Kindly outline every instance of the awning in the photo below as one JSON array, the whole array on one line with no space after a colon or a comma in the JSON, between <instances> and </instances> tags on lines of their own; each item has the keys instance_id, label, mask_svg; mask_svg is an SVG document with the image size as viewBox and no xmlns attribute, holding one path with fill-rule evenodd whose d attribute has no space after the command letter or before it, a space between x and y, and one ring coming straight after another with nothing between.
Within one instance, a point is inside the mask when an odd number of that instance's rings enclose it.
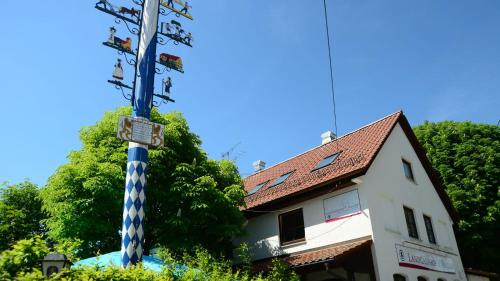
<instances>
[{"instance_id":1,"label":"awning","mask_svg":"<svg viewBox=\"0 0 500 281\"><path fill-rule=\"evenodd\" d=\"M288 255L273 257L282 259L289 267L300 267L321 262L325 262L337 260L337 259L346 257L352 253L362 249L369 248L373 241L369 238L365 238L360 240L345 242L318 249L314 249L297 253L293 253ZM267 259L254 262L253 267L255 271L266 271L271 267L272 257Z\"/></svg>"},{"instance_id":2,"label":"awning","mask_svg":"<svg viewBox=\"0 0 500 281\"><path fill-rule=\"evenodd\" d=\"M297 254L292 254L284 259L285 263L292 267L296 267L319 262L333 260L342 256L345 256L353 252L362 248L369 247L373 241L370 239L364 239L348 243L340 244L316 250L310 251Z\"/></svg>"}]
</instances>

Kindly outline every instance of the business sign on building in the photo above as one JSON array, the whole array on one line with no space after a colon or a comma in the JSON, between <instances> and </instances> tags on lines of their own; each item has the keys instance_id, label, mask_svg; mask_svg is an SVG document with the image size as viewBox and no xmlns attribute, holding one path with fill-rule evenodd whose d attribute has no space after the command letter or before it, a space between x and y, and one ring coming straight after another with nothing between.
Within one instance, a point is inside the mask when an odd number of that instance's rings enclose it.
<instances>
[{"instance_id":1,"label":"business sign on building","mask_svg":"<svg viewBox=\"0 0 500 281\"><path fill-rule=\"evenodd\" d=\"M361 212L359 198L357 190L353 190L348 192L325 199L324 200L324 205L325 221L332 221L341 219L356 215Z\"/></svg>"},{"instance_id":2,"label":"business sign on building","mask_svg":"<svg viewBox=\"0 0 500 281\"><path fill-rule=\"evenodd\" d=\"M420 269L436 271L450 273L457 273L452 259L449 257L438 255L425 251L415 249L396 244L396 249L399 265L403 267L417 268Z\"/></svg>"},{"instance_id":3,"label":"business sign on building","mask_svg":"<svg viewBox=\"0 0 500 281\"><path fill-rule=\"evenodd\" d=\"M140 118L134 118L130 117L120 116L118 124L117 138L127 141L135 142L147 145L158 146L163 146L164 142L164 126L161 124L154 123L144 119Z\"/></svg>"}]
</instances>

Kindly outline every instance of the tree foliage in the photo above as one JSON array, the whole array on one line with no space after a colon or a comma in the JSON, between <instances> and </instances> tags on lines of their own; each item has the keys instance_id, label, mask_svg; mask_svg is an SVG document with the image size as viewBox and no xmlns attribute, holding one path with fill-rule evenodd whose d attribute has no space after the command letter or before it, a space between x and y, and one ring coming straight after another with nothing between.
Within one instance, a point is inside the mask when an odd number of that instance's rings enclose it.
<instances>
[{"instance_id":1,"label":"tree foliage","mask_svg":"<svg viewBox=\"0 0 500 281\"><path fill-rule=\"evenodd\" d=\"M446 190L459 214L460 218L457 231L457 238L461 252L461 256L465 266L489 270L497 270L500 263L500 241L497 236L500 232L500 128L496 126L483 124L476 124L469 122L460 122L444 121L446 122L434 123L426 122L414 129L418 139L427 151L427 155L443 179Z\"/></svg>"},{"instance_id":2,"label":"tree foliage","mask_svg":"<svg viewBox=\"0 0 500 281\"><path fill-rule=\"evenodd\" d=\"M28 237L32 235L45 233L41 221L46 217L42 210L42 204L37 186L27 181L18 184L12 185L3 184L0 188L0 251L9 248L14 242Z\"/></svg>"},{"instance_id":3,"label":"tree foliage","mask_svg":"<svg viewBox=\"0 0 500 281\"><path fill-rule=\"evenodd\" d=\"M149 152L146 194L146 219L145 223L146 251L157 244L181 250L191 249L197 244L212 251L229 248L231 237L239 234L244 219L238 208L244 203L243 199L245 195L237 169L232 162L209 160L202 149L199 137L190 131L186 121L180 113L162 114L153 109L151 120L165 125L165 146L160 148L150 148ZM68 238L77 238L83 241L83 255L90 255L99 251L103 253L120 249L120 237L128 144L116 138L117 116L130 115L131 109L123 107L114 112L105 113L104 118L92 126L83 128L80 133L82 148L69 154L69 162L59 167L42 191L43 207L51 215L46 221L50 237L56 240Z\"/></svg>"}]
</instances>

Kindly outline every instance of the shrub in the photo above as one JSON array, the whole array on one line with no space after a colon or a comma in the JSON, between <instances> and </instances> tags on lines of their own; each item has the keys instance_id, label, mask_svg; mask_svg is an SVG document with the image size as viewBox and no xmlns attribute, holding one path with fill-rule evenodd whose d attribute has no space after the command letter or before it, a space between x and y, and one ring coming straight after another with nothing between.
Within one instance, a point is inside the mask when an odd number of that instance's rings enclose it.
<instances>
[{"instance_id":1,"label":"shrub","mask_svg":"<svg viewBox=\"0 0 500 281\"><path fill-rule=\"evenodd\" d=\"M123 270L118 266L97 267L87 266L69 269L51 276L50 280L67 281L79 280L88 281L105 281L109 280L120 281L150 281L154 280L165 281L289 281L298 281L299 277L280 260L274 260L270 271L264 275L262 273L250 274L250 259L245 259L246 265L242 269L234 268L229 260L222 258L217 258L209 254L207 250L200 248L196 248L193 254L186 254L181 257L175 256L165 249L160 249L157 254L164 260L166 265L163 271L159 273L143 268L141 264ZM50 252L50 248L39 235L34 237L16 242L11 249L0 253L0 280L26 280L32 281L45 280L41 271L40 261ZM72 242L65 241L54 248L60 250L72 251L78 248L80 241ZM64 253L70 257L72 253Z\"/></svg>"}]
</instances>

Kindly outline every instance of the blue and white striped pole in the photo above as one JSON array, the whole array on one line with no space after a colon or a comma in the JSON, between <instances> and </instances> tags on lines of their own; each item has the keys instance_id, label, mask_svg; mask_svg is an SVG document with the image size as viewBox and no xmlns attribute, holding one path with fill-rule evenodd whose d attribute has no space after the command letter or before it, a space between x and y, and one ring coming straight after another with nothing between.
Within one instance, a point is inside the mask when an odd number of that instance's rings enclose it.
<instances>
[{"instance_id":1,"label":"blue and white striped pole","mask_svg":"<svg viewBox=\"0 0 500 281\"><path fill-rule=\"evenodd\" d=\"M132 142L129 143L126 183L125 188L123 219L121 249L122 267L125 268L142 260L144 245L145 192L148 151L148 146ZM138 78L136 82L135 88L133 108L133 114L134 118L149 120L151 111L151 102L153 97L156 55L157 32L159 0L144 0L141 28L137 58L137 65L136 74Z\"/></svg>"}]
</instances>

